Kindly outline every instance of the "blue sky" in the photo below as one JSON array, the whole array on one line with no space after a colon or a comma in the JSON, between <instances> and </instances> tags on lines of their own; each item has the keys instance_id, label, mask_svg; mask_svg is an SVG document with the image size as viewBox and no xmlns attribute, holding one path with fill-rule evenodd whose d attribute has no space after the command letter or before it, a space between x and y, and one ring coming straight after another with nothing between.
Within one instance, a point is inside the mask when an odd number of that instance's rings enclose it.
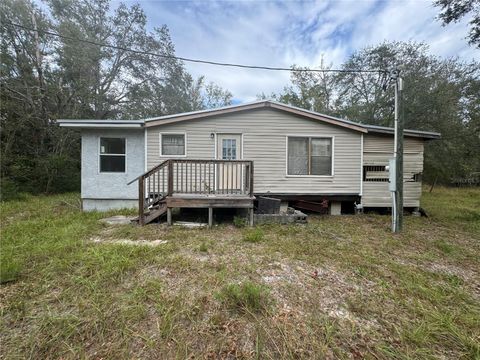
<instances>
[{"instance_id":1,"label":"blue sky","mask_svg":"<svg viewBox=\"0 0 480 360\"><path fill-rule=\"evenodd\" d=\"M258 65L281 66L289 67L293 64L312 67L318 66L322 58L326 64L339 65L355 50L387 40L411 40L428 43L432 53L444 57L457 56L466 61L480 57L480 51L468 45L465 39L468 31L467 19L443 28L435 18L439 9L433 7L432 1L414 0L390 1L362 0L358 1L310 1L306 2L290 1L275 2L271 1L138 1L145 10L150 28L164 24L168 26L179 56L224 62L232 62ZM187 69L195 76L205 75L208 80L230 90L238 101L247 101L255 99L256 95L263 92L267 94L280 91L289 81L289 73L234 69L187 63ZM137 1L126 1L131 5Z\"/></svg>"}]
</instances>

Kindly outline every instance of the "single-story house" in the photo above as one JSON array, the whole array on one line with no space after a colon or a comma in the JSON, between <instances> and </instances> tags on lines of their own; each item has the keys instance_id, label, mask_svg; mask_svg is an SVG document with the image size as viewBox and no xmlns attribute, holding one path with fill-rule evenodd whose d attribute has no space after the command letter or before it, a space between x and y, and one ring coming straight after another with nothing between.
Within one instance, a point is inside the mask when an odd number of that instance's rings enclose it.
<instances>
[{"instance_id":1,"label":"single-story house","mask_svg":"<svg viewBox=\"0 0 480 360\"><path fill-rule=\"evenodd\" d=\"M82 142L81 161L81 196L84 211L143 206L147 208L160 199L190 193L190 199L197 197L221 197L234 207L236 199L247 196L251 199L259 195L274 197L287 201L301 200L312 201L329 200L333 212L338 211L342 203L356 203L366 207L391 207L391 196L388 189L388 173L385 168L393 154L394 129L362 124L267 100L219 108L138 120L57 120L61 127L81 129ZM405 129L404 156L404 207L415 208L420 206L423 164L424 142L441 137L438 133ZM180 203L177 198L177 206L186 205L185 195Z\"/></svg>"}]
</instances>

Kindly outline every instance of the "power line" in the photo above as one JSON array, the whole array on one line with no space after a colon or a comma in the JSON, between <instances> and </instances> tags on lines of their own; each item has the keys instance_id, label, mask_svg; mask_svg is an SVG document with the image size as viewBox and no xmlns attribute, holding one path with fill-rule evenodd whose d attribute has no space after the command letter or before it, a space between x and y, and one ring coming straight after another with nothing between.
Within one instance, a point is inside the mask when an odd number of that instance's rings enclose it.
<instances>
[{"instance_id":1,"label":"power line","mask_svg":"<svg viewBox=\"0 0 480 360\"><path fill-rule=\"evenodd\" d=\"M341 69L312 69L308 68L296 69L281 67L262 66L231 63L227 63L196 59L155 53L147 51L137 50L120 46L110 45L84 39L77 38L59 34L51 31L34 29L23 25L10 22L5 22L6 24L30 31L37 32L56 37L68 40L86 43L93 45L115 49L138 54L170 59L180 60L186 62L198 63L217 66L231 67L251 69L256 69L274 71L305 72L336 73L386 73L389 71L383 70Z\"/></svg>"}]
</instances>

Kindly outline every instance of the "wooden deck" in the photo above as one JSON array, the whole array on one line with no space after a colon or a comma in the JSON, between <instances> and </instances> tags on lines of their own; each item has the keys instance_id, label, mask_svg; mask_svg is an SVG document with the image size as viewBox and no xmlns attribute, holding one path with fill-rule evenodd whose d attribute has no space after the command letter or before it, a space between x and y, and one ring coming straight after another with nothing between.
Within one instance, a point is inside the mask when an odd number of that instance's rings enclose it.
<instances>
[{"instance_id":1,"label":"wooden deck","mask_svg":"<svg viewBox=\"0 0 480 360\"><path fill-rule=\"evenodd\" d=\"M144 225L166 214L168 224L172 225L172 208L209 208L209 226L213 224L213 209L222 208L240 208L249 210L249 223L253 226L253 206L255 198L253 194L253 182L254 170L252 161L238 160L181 160L171 159L163 162L131 182L139 180L139 214L138 221L140 225Z\"/></svg>"}]
</instances>

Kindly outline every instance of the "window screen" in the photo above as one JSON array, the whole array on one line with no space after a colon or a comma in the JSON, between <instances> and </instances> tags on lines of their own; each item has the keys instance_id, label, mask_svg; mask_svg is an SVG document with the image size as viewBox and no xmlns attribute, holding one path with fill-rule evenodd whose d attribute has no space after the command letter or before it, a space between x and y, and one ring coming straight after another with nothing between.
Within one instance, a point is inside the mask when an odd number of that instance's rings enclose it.
<instances>
[{"instance_id":1,"label":"window screen","mask_svg":"<svg viewBox=\"0 0 480 360\"><path fill-rule=\"evenodd\" d=\"M308 152L309 138L302 138L292 137L288 139L288 175L308 175L308 162L309 164L308 156Z\"/></svg>"},{"instance_id":2,"label":"window screen","mask_svg":"<svg viewBox=\"0 0 480 360\"><path fill-rule=\"evenodd\" d=\"M100 138L100 172L125 172L126 154L125 138Z\"/></svg>"},{"instance_id":3,"label":"window screen","mask_svg":"<svg viewBox=\"0 0 480 360\"><path fill-rule=\"evenodd\" d=\"M166 156L166 155L181 156L185 155L185 134L162 134L161 149L161 155Z\"/></svg>"},{"instance_id":4,"label":"window screen","mask_svg":"<svg viewBox=\"0 0 480 360\"><path fill-rule=\"evenodd\" d=\"M331 167L332 163L331 152L331 138L311 138L311 175L331 175Z\"/></svg>"},{"instance_id":5,"label":"window screen","mask_svg":"<svg viewBox=\"0 0 480 360\"><path fill-rule=\"evenodd\" d=\"M324 175L328 176L332 175L332 138L326 138L294 137L288 137L288 175Z\"/></svg>"}]
</instances>

